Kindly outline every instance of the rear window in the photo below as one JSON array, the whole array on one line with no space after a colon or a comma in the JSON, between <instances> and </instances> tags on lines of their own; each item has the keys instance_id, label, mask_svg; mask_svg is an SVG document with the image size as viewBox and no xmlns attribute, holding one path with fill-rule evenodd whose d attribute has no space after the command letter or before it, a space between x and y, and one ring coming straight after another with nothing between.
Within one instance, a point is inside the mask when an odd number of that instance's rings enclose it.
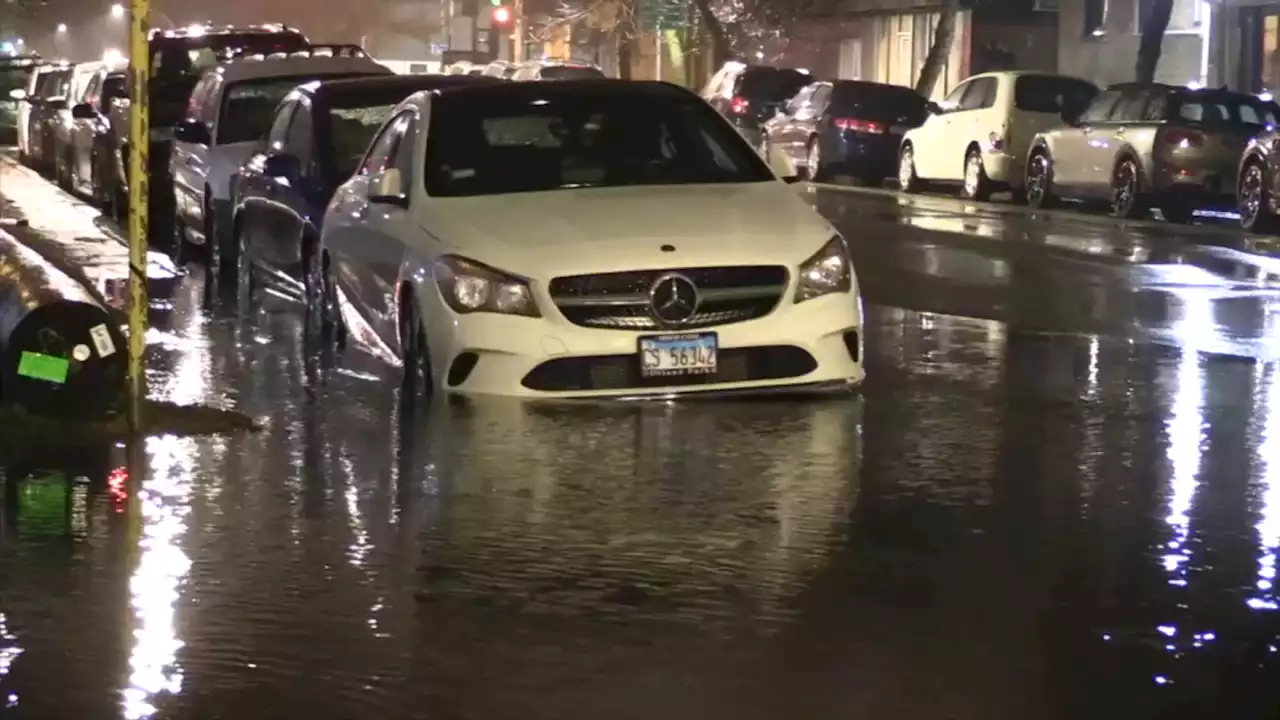
<instances>
[{"instance_id":1,"label":"rear window","mask_svg":"<svg viewBox=\"0 0 1280 720\"><path fill-rule=\"evenodd\" d=\"M266 54L301 51L310 46L307 38L299 33L286 31L278 33L250 32L217 33L179 37L158 37L151 40L152 72L154 78L175 78L185 76L199 76L204 70L218 63L221 54L229 50L240 50L252 54Z\"/></svg>"},{"instance_id":2,"label":"rear window","mask_svg":"<svg viewBox=\"0 0 1280 720\"><path fill-rule=\"evenodd\" d=\"M1016 80L1014 105L1020 111L1058 115L1066 117L1078 117L1087 108L1098 93L1098 88L1086 81L1063 77L1030 75L1020 77Z\"/></svg>"},{"instance_id":3,"label":"rear window","mask_svg":"<svg viewBox=\"0 0 1280 720\"><path fill-rule=\"evenodd\" d=\"M315 76L297 76L240 82L230 86L224 96L217 128L217 144L225 144L256 141L265 136L273 121L275 110L289 92L299 85L319 78ZM328 79L339 79L343 77L359 77L359 75L319 76Z\"/></svg>"},{"instance_id":4,"label":"rear window","mask_svg":"<svg viewBox=\"0 0 1280 720\"><path fill-rule=\"evenodd\" d=\"M856 113L860 116L877 119L882 118L905 122L923 122L927 114L927 100L912 89L900 86L871 83L837 83L833 89L830 110L840 113Z\"/></svg>"},{"instance_id":5,"label":"rear window","mask_svg":"<svg viewBox=\"0 0 1280 720\"><path fill-rule=\"evenodd\" d=\"M593 67L581 66L549 66L541 69L540 78L544 80L588 79L605 78L603 72Z\"/></svg>"},{"instance_id":6,"label":"rear window","mask_svg":"<svg viewBox=\"0 0 1280 720\"><path fill-rule=\"evenodd\" d=\"M1179 94L1171 98L1164 117L1171 119L1200 124L1241 125L1260 129L1277 126L1280 109L1274 102L1265 102L1253 96L1240 95Z\"/></svg>"},{"instance_id":7,"label":"rear window","mask_svg":"<svg viewBox=\"0 0 1280 720\"><path fill-rule=\"evenodd\" d=\"M330 138L333 164L337 174L344 178L349 177L355 174L374 136L384 123L392 116L397 103L360 107L330 107Z\"/></svg>"},{"instance_id":8,"label":"rear window","mask_svg":"<svg viewBox=\"0 0 1280 720\"><path fill-rule=\"evenodd\" d=\"M813 82L813 78L806 73L788 69L766 68L749 68L740 76L735 91L736 95L763 100L784 101L794 97L800 90Z\"/></svg>"}]
</instances>

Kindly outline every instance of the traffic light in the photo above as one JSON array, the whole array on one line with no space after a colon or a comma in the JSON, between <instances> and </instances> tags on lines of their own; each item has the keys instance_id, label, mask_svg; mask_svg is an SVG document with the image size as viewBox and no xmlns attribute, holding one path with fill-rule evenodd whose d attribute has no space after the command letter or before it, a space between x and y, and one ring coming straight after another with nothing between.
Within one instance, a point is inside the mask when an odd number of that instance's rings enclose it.
<instances>
[{"instance_id":1,"label":"traffic light","mask_svg":"<svg viewBox=\"0 0 1280 720\"><path fill-rule=\"evenodd\" d=\"M510 8L501 5L493 8L492 15L493 22L498 25L505 25L510 23L512 19L512 14Z\"/></svg>"}]
</instances>

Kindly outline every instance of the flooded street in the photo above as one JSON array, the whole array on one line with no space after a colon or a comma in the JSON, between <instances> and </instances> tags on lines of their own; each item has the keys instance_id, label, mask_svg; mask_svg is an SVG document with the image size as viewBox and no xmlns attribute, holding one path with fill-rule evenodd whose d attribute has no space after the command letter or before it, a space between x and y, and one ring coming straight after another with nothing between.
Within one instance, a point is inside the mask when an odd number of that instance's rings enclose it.
<instances>
[{"instance_id":1,"label":"flooded street","mask_svg":"<svg viewBox=\"0 0 1280 720\"><path fill-rule=\"evenodd\" d=\"M941 198L821 190L814 203L849 238L867 304L867 387L860 397L644 404L527 404L497 400L403 409L396 395L396 371L350 351L331 367L304 345L301 313L274 297L244 313L206 288L199 268L154 303L151 392L158 399L238 408L266 422L260 434L205 438L153 437L137 448L97 447L11 460L0 519L0 718L189 718L672 719L1026 720L1032 718L1274 718L1280 709L1280 597L1275 588L1280 538L1280 276L1261 241L1225 229L988 209Z\"/></svg>"}]
</instances>

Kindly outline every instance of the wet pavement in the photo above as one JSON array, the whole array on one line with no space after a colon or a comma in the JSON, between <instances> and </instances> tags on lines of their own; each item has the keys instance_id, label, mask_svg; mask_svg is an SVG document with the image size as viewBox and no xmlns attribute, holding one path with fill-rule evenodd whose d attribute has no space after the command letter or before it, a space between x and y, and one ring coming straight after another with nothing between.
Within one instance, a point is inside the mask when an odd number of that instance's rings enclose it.
<instances>
[{"instance_id":1,"label":"wet pavement","mask_svg":"<svg viewBox=\"0 0 1280 720\"><path fill-rule=\"evenodd\" d=\"M163 399L238 407L267 421L260 435L191 439L156 437L133 449L106 447L10 461L0 533L0 702L2 718L637 718L806 718L982 720L1041 718L1269 718L1280 712L1280 612L1274 584L1280 540L1280 372L1276 365L1280 279L1270 271L1269 242L1220 228L1182 228L868 192L819 191L814 202L850 239L867 299L868 386L860 399L543 407L496 400L403 412L393 391L395 372L349 352L335 368L317 363L302 340L301 319L287 303L269 297L247 314L206 289L198 269L154 305L152 393Z\"/></svg>"}]
</instances>

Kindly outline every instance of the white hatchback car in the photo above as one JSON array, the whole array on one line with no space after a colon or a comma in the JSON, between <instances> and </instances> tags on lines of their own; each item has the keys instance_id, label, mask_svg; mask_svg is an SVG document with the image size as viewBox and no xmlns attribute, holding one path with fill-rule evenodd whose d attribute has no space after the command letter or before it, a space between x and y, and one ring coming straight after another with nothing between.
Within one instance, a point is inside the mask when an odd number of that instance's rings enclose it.
<instances>
[{"instance_id":1,"label":"white hatchback car","mask_svg":"<svg viewBox=\"0 0 1280 720\"><path fill-rule=\"evenodd\" d=\"M1010 190L1017 196L1022 196L1027 152L1035 135L1071 121L1086 109L1099 90L1091 83L1074 77L1034 72L994 72L974 76L961 83L940 102L930 106L931 115L924 124L906 132L900 146L898 179L901 191L916 192L927 182L960 183L965 197L985 201L995 191Z\"/></svg>"},{"instance_id":2,"label":"white hatchback car","mask_svg":"<svg viewBox=\"0 0 1280 720\"><path fill-rule=\"evenodd\" d=\"M352 336L405 368L405 392L537 397L668 396L704 391L756 391L767 388L846 389L862 383L862 313L856 276L844 241L713 109L688 90L661 83L596 80L450 88L416 94L405 101L375 138L358 174L339 189L325 214L320 252L306 274L312 327Z\"/></svg>"},{"instance_id":3,"label":"white hatchback car","mask_svg":"<svg viewBox=\"0 0 1280 720\"><path fill-rule=\"evenodd\" d=\"M391 70L373 60L355 45L316 45L309 50L287 54L244 56L208 69L191 92L186 119L175 126L170 162L176 213L174 231L178 249L189 246L201 248L200 257L212 267L236 268L230 223L232 205L231 184L241 165L259 148L272 123L278 104L294 87L314 80L394 74Z\"/></svg>"}]
</instances>

